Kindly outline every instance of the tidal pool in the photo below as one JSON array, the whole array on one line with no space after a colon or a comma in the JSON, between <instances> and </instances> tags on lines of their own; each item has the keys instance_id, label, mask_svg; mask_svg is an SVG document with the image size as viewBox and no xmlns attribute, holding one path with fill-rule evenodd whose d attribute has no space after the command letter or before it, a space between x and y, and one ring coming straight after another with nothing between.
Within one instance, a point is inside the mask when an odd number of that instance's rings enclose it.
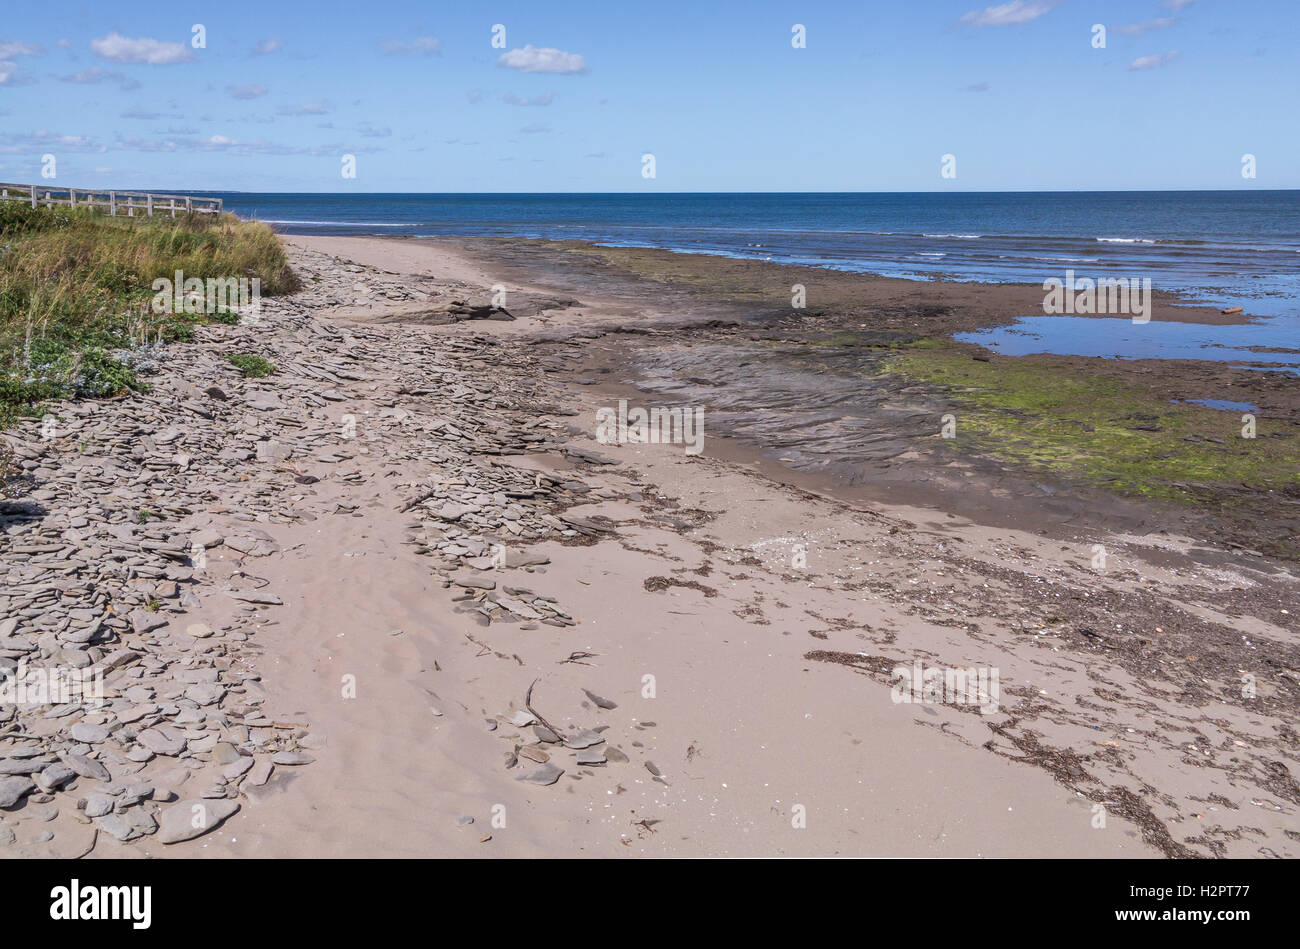
<instances>
[{"instance_id":1,"label":"tidal pool","mask_svg":"<svg viewBox=\"0 0 1300 949\"><path fill-rule=\"evenodd\" d=\"M978 344L1008 355L1050 354L1129 359L1190 359L1268 364L1252 368L1274 368L1300 375L1300 316L1280 316L1237 325L1216 325L1162 321L1137 324L1128 318L1035 315L1022 317L1009 326L956 334L956 340Z\"/></svg>"}]
</instances>

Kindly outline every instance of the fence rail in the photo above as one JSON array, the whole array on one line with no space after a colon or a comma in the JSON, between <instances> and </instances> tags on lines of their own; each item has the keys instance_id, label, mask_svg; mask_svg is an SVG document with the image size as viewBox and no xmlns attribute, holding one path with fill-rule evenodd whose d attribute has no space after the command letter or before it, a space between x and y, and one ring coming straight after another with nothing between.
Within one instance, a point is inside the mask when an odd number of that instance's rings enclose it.
<instances>
[{"instance_id":1,"label":"fence rail","mask_svg":"<svg viewBox=\"0 0 1300 949\"><path fill-rule=\"evenodd\" d=\"M133 217L139 212L147 216L167 214L174 218L178 211L184 213L219 214L223 213L223 199L142 192L62 188L37 185L0 183L0 201L19 201L30 204L32 208L63 206L92 209L103 208L112 216L123 215Z\"/></svg>"}]
</instances>

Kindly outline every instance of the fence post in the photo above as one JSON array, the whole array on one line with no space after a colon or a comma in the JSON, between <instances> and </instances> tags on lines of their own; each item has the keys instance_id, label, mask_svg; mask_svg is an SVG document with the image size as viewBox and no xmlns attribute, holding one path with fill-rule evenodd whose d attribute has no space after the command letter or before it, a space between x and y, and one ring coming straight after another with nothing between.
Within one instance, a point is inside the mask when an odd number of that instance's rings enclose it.
<instances>
[{"instance_id":1,"label":"fence post","mask_svg":"<svg viewBox=\"0 0 1300 949\"><path fill-rule=\"evenodd\" d=\"M110 216L115 216L116 212L116 193L110 190L109 195Z\"/></svg>"},{"instance_id":2,"label":"fence post","mask_svg":"<svg viewBox=\"0 0 1300 949\"><path fill-rule=\"evenodd\" d=\"M147 197L147 213L149 217L153 216L153 197L151 193Z\"/></svg>"},{"instance_id":3,"label":"fence post","mask_svg":"<svg viewBox=\"0 0 1300 949\"><path fill-rule=\"evenodd\" d=\"M35 185L31 185L31 206L34 210L37 206L37 190Z\"/></svg>"},{"instance_id":4,"label":"fence post","mask_svg":"<svg viewBox=\"0 0 1300 949\"><path fill-rule=\"evenodd\" d=\"M186 212L193 212L193 199L189 197L185 198Z\"/></svg>"},{"instance_id":5,"label":"fence post","mask_svg":"<svg viewBox=\"0 0 1300 949\"><path fill-rule=\"evenodd\" d=\"M75 193L75 189L69 189L70 208L75 210L76 204Z\"/></svg>"},{"instance_id":6,"label":"fence post","mask_svg":"<svg viewBox=\"0 0 1300 949\"><path fill-rule=\"evenodd\" d=\"M176 202L174 196L170 201L170 214L173 219L176 213Z\"/></svg>"}]
</instances>

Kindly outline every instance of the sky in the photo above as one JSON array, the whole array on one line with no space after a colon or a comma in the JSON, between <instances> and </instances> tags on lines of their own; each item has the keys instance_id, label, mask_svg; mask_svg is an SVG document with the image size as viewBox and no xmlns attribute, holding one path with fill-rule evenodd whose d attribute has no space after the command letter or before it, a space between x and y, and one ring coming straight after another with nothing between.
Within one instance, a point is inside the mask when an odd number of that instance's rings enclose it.
<instances>
[{"instance_id":1,"label":"sky","mask_svg":"<svg viewBox=\"0 0 1300 949\"><path fill-rule=\"evenodd\" d=\"M8 3L0 22L0 181L92 188L334 192L965 191L1300 188L1300 2L1293 0L927 0L806 2L461 2L249 0L73 3ZM1241 174L1245 155L1253 156L1254 178Z\"/></svg>"}]
</instances>

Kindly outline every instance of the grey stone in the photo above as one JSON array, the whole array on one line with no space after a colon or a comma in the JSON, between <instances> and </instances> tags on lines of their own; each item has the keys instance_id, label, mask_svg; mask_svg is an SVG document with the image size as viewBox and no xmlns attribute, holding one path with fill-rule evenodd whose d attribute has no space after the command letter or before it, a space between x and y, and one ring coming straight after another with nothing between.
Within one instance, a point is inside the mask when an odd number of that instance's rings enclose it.
<instances>
[{"instance_id":1,"label":"grey stone","mask_svg":"<svg viewBox=\"0 0 1300 949\"><path fill-rule=\"evenodd\" d=\"M226 590L226 595L237 600L257 605L282 605L283 601L278 595L253 591L246 591Z\"/></svg>"},{"instance_id":2,"label":"grey stone","mask_svg":"<svg viewBox=\"0 0 1300 949\"><path fill-rule=\"evenodd\" d=\"M548 762L525 774L518 776L515 780L541 786L553 785L563 775L564 770L552 762Z\"/></svg>"},{"instance_id":3,"label":"grey stone","mask_svg":"<svg viewBox=\"0 0 1300 949\"><path fill-rule=\"evenodd\" d=\"M75 778L78 774L73 769L63 764L53 764L33 777L38 786L44 791L49 792L58 789Z\"/></svg>"},{"instance_id":4,"label":"grey stone","mask_svg":"<svg viewBox=\"0 0 1300 949\"><path fill-rule=\"evenodd\" d=\"M239 803L227 799L186 799L161 811L157 839L166 845L195 838L213 830L227 818L241 809Z\"/></svg>"},{"instance_id":5,"label":"grey stone","mask_svg":"<svg viewBox=\"0 0 1300 949\"><path fill-rule=\"evenodd\" d=\"M0 808L8 808L13 806L25 795L34 790L36 786L32 780L26 777L14 776L0 777Z\"/></svg>"},{"instance_id":6,"label":"grey stone","mask_svg":"<svg viewBox=\"0 0 1300 949\"><path fill-rule=\"evenodd\" d=\"M103 816L113 811L115 804L114 799L105 793L92 792L86 796L85 816L93 818Z\"/></svg>"},{"instance_id":7,"label":"grey stone","mask_svg":"<svg viewBox=\"0 0 1300 949\"><path fill-rule=\"evenodd\" d=\"M100 828L123 843L141 836L141 832L135 828L125 816L117 813L110 813L97 818Z\"/></svg>"},{"instance_id":8,"label":"grey stone","mask_svg":"<svg viewBox=\"0 0 1300 949\"><path fill-rule=\"evenodd\" d=\"M186 747L186 739L175 729L164 725L157 728L152 728L142 731L137 738L140 744L155 754L173 756L179 755Z\"/></svg>"},{"instance_id":9,"label":"grey stone","mask_svg":"<svg viewBox=\"0 0 1300 949\"><path fill-rule=\"evenodd\" d=\"M81 755L65 753L61 757L64 762L78 774L84 777L107 782L112 779L107 768L101 763L96 760Z\"/></svg>"},{"instance_id":10,"label":"grey stone","mask_svg":"<svg viewBox=\"0 0 1300 949\"><path fill-rule=\"evenodd\" d=\"M246 785L257 786L261 786L265 784L269 778L274 768L273 763L268 759L258 759L251 769L245 783Z\"/></svg>"},{"instance_id":11,"label":"grey stone","mask_svg":"<svg viewBox=\"0 0 1300 949\"><path fill-rule=\"evenodd\" d=\"M185 696L201 706L207 706L219 703L226 693L226 689L222 686L214 683L202 683L192 685L185 690Z\"/></svg>"},{"instance_id":12,"label":"grey stone","mask_svg":"<svg viewBox=\"0 0 1300 949\"><path fill-rule=\"evenodd\" d=\"M280 765L286 765L295 766L308 764L316 760L314 756L301 752L295 752L281 751L273 754L271 759L273 763Z\"/></svg>"},{"instance_id":13,"label":"grey stone","mask_svg":"<svg viewBox=\"0 0 1300 949\"><path fill-rule=\"evenodd\" d=\"M69 731L70 735L77 741L87 744L96 744L104 742L109 737L109 730L104 726L82 721L73 725Z\"/></svg>"},{"instance_id":14,"label":"grey stone","mask_svg":"<svg viewBox=\"0 0 1300 949\"><path fill-rule=\"evenodd\" d=\"M584 730L569 736L565 742L566 746L573 749L584 749L597 744L601 743L605 740L602 735L592 730Z\"/></svg>"},{"instance_id":15,"label":"grey stone","mask_svg":"<svg viewBox=\"0 0 1300 949\"><path fill-rule=\"evenodd\" d=\"M608 710L618 708L617 704L610 700L602 697L586 689L583 689L584 694L599 708Z\"/></svg>"}]
</instances>

